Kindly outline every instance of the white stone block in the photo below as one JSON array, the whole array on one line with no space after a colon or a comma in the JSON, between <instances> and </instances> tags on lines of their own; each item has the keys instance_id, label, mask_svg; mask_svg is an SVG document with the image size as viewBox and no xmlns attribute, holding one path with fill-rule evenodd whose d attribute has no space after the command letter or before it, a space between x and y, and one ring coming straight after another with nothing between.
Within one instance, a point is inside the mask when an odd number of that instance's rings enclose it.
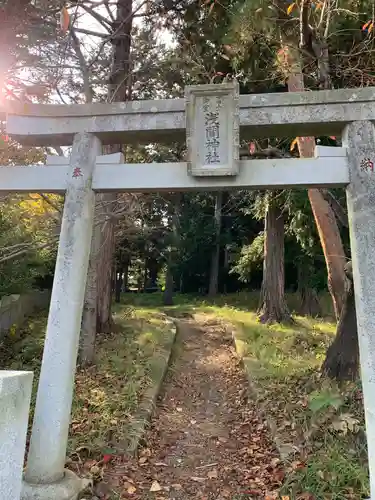
<instances>
[{"instance_id":1,"label":"white stone block","mask_svg":"<svg viewBox=\"0 0 375 500\"><path fill-rule=\"evenodd\" d=\"M0 496L1 500L20 500L22 477L29 410L33 376L33 372L11 371L0 371Z\"/></svg>"},{"instance_id":2,"label":"white stone block","mask_svg":"<svg viewBox=\"0 0 375 500\"><path fill-rule=\"evenodd\" d=\"M169 143L183 140L186 128L185 99L157 99L126 102L76 104L68 105L40 104L29 104L26 109L23 103L15 101L7 101L7 134L23 144L42 146L60 145L71 146L75 133L88 132L96 134L104 144L141 144L158 142ZM357 120L375 120L375 108L373 104L375 96L375 88L368 87L359 89L342 89L322 91L241 95L239 99L240 109L241 137L246 140L262 137L274 137L319 136L326 135L341 136L345 124Z\"/></svg>"},{"instance_id":3,"label":"white stone block","mask_svg":"<svg viewBox=\"0 0 375 500\"><path fill-rule=\"evenodd\" d=\"M111 153L113 154L98 155L96 159L96 165L117 164L124 162L124 157L123 153ZM70 157L54 155L47 155L46 160L46 166L68 166L70 161Z\"/></svg>"},{"instance_id":4,"label":"white stone block","mask_svg":"<svg viewBox=\"0 0 375 500\"><path fill-rule=\"evenodd\" d=\"M237 176L239 164L239 92L238 83L234 81L226 84L214 84L191 86L186 87L185 93L186 111L186 134L188 169L189 173L194 176Z\"/></svg>"},{"instance_id":5,"label":"white stone block","mask_svg":"<svg viewBox=\"0 0 375 500\"><path fill-rule=\"evenodd\" d=\"M315 148L315 157L317 158L330 157L346 157L347 153L347 148L345 147L328 146L324 146L316 145Z\"/></svg>"},{"instance_id":6,"label":"white stone block","mask_svg":"<svg viewBox=\"0 0 375 500\"><path fill-rule=\"evenodd\" d=\"M97 165L94 173L93 184L94 191L135 192L168 192L200 190L213 191L241 189L272 189L300 187L307 188L323 186L328 187L346 186L349 182L349 176L346 158L332 156L324 158L308 158L302 159L292 158L261 160L239 160L240 170L238 176L194 176L187 174L187 162L175 163L145 164Z\"/></svg>"}]
</instances>

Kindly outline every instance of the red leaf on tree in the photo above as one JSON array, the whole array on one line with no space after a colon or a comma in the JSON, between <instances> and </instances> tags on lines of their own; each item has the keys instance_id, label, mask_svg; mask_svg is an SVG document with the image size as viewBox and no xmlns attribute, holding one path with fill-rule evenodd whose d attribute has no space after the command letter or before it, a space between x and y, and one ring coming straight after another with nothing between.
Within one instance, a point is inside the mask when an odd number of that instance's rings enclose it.
<instances>
[{"instance_id":1,"label":"red leaf on tree","mask_svg":"<svg viewBox=\"0 0 375 500\"><path fill-rule=\"evenodd\" d=\"M367 22L362 26L362 29L363 31L366 30L371 23L371 20Z\"/></svg>"},{"instance_id":2,"label":"red leaf on tree","mask_svg":"<svg viewBox=\"0 0 375 500\"><path fill-rule=\"evenodd\" d=\"M212 4L211 4L209 8L208 15L210 15L215 5L215 0L214 0Z\"/></svg>"},{"instance_id":3,"label":"red leaf on tree","mask_svg":"<svg viewBox=\"0 0 375 500\"><path fill-rule=\"evenodd\" d=\"M66 33L69 28L70 22L70 16L68 11L66 7L63 7L60 14L60 27L62 32L65 33Z\"/></svg>"}]
</instances>

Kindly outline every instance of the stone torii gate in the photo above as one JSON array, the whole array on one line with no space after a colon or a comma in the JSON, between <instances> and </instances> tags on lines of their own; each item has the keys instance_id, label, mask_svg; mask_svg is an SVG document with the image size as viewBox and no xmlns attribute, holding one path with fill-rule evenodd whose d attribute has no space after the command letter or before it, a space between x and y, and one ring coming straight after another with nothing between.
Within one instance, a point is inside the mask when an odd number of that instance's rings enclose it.
<instances>
[{"instance_id":1,"label":"stone torii gate","mask_svg":"<svg viewBox=\"0 0 375 500\"><path fill-rule=\"evenodd\" d=\"M14 104L7 114L7 133L22 144L38 146L73 145L71 158L48 158L46 166L0 167L0 187L1 191L66 193L65 203L30 447L21 498L25 500L74 500L84 484L75 475L64 469L80 328L93 222L95 192L216 190L294 187L319 187L346 186L347 192L363 389L366 419L372 500L375 499L375 168L375 88L283 94L239 95L237 83L218 84L187 87L185 99L68 105L30 105L25 109ZM239 160L239 138L289 136L334 135L343 137L343 148L316 148L316 157L311 159ZM180 163L142 164L124 164L120 154L101 156L102 145L113 143L131 144L185 140L186 136L188 149L188 161Z\"/></svg>"}]
</instances>

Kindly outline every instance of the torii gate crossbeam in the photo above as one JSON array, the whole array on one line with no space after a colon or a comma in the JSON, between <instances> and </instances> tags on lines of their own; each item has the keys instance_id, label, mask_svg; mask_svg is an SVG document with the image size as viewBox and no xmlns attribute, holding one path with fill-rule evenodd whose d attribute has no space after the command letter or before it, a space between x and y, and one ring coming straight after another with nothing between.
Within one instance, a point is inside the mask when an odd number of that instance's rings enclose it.
<instances>
[{"instance_id":1,"label":"torii gate crossbeam","mask_svg":"<svg viewBox=\"0 0 375 500\"><path fill-rule=\"evenodd\" d=\"M345 148L328 148L316 146L316 158L299 159L291 158L272 160L239 160L239 175L228 177L195 177L188 175L187 162L124 164L121 154L99 156L93 173L92 188L95 192L150 192L181 191L253 189L331 187L345 187L349 182L349 172ZM67 189L70 169L68 157L47 157L46 166L0 166L0 183L2 191L62 193Z\"/></svg>"},{"instance_id":2,"label":"torii gate crossbeam","mask_svg":"<svg viewBox=\"0 0 375 500\"><path fill-rule=\"evenodd\" d=\"M63 145L71 145L75 134L81 132L90 132L96 134L104 144L115 143L135 144L152 142L167 143L185 139L186 130L185 99L161 99L128 102L58 105L21 104L14 102L8 110L7 123L7 133L24 144L44 146ZM242 138L304 136L341 135L347 123L362 120L375 120L375 87L368 88L308 92L243 95L239 96L239 115Z\"/></svg>"}]
</instances>

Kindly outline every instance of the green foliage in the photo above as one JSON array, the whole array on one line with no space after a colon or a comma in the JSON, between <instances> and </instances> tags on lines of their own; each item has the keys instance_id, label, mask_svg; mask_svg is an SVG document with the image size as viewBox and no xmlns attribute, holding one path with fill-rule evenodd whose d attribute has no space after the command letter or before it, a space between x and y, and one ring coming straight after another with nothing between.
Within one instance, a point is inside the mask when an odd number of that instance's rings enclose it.
<instances>
[{"instance_id":1,"label":"green foliage","mask_svg":"<svg viewBox=\"0 0 375 500\"><path fill-rule=\"evenodd\" d=\"M334 393L328 390L323 391L315 391L310 394L309 399L309 409L315 414L332 407L337 410L343 405L343 401L339 394Z\"/></svg>"},{"instance_id":2,"label":"green foliage","mask_svg":"<svg viewBox=\"0 0 375 500\"><path fill-rule=\"evenodd\" d=\"M98 345L95 370L78 370L72 412L72 424L68 447L68 452L74 454L79 446L89 446L90 452L97 460L102 459L102 453L108 453L109 440L113 449L115 443L121 443L124 448L135 436L134 418L139 402L146 391L158 380L161 364L164 360L165 350L173 338L173 331L163 316L157 316L144 309L121 305L115 308L116 334L110 334L101 338ZM5 369L22 370L30 369L35 373L32 398L32 413L34 409L37 385L43 350L46 322L46 314L41 314L31 319L27 325L8 341L7 345L0 350L0 362ZM88 410L91 416L87 420Z\"/></svg>"},{"instance_id":3,"label":"green foliage","mask_svg":"<svg viewBox=\"0 0 375 500\"><path fill-rule=\"evenodd\" d=\"M264 252L264 232L260 232L253 241L250 245L246 245L242 247L240 256L236 264L232 268L230 272L238 274L241 281L248 282L251 278L251 271L255 268L259 268L262 263Z\"/></svg>"},{"instance_id":4,"label":"green foliage","mask_svg":"<svg viewBox=\"0 0 375 500\"><path fill-rule=\"evenodd\" d=\"M38 244L43 241L46 243L51 236L49 229L42 226L37 230L30 232L27 226L28 219L22 219L22 211L17 199L6 202L0 208L0 296L15 293L22 293L32 286L36 277L40 276L52 271L55 255L55 246L39 249ZM1 259L9 259L2 262Z\"/></svg>"}]
</instances>

